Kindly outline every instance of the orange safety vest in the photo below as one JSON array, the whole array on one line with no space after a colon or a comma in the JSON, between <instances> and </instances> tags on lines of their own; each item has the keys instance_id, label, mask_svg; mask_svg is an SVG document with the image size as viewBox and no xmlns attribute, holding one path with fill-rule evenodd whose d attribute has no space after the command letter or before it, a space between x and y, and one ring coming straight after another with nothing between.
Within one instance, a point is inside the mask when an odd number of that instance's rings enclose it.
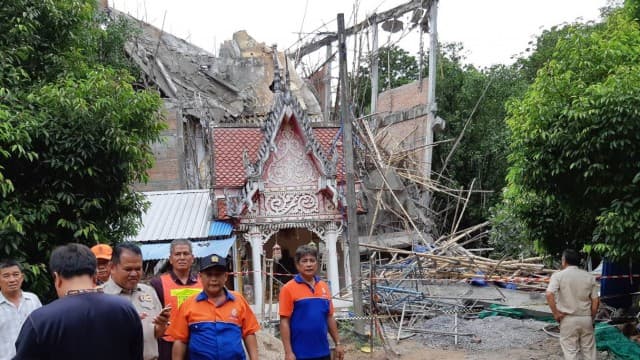
<instances>
[{"instance_id":1,"label":"orange safety vest","mask_svg":"<svg viewBox=\"0 0 640 360\"><path fill-rule=\"evenodd\" d=\"M170 322L177 315L179 306L188 298L193 295L200 293L203 289L201 281L198 276L195 284L183 285L178 284L174 281L169 273L166 273L160 276L160 278L163 288L164 306L171 306ZM162 338L166 341L172 342L175 340L169 336L166 335Z\"/></svg>"}]
</instances>

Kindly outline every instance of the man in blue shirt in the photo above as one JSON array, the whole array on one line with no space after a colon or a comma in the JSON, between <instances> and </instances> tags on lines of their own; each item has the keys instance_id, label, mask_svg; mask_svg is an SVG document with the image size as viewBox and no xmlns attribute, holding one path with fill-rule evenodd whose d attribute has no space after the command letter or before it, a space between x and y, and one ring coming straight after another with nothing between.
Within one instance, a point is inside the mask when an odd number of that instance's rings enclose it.
<instances>
[{"instance_id":1,"label":"man in blue shirt","mask_svg":"<svg viewBox=\"0 0 640 360\"><path fill-rule=\"evenodd\" d=\"M280 292L279 302L280 326L281 336L285 352L285 360L329 360L331 355L326 333L330 334L336 346L336 360L344 359L344 349L340 342L336 321L333 316L333 306L328 285L316 275L318 268L317 260L318 256L316 248L304 244L295 251L295 263L299 273L291 280L284 285Z\"/></svg>"}]
</instances>

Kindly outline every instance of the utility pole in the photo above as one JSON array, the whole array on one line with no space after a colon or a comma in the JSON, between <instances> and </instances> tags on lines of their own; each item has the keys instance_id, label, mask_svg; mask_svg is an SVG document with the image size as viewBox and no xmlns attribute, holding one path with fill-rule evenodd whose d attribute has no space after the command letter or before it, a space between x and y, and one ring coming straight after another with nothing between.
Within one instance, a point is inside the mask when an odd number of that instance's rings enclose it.
<instances>
[{"instance_id":1,"label":"utility pole","mask_svg":"<svg viewBox=\"0 0 640 360\"><path fill-rule=\"evenodd\" d=\"M423 8L425 0L411 0L406 3L381 13L377 14L377 23L382 23L388 20L396 19L408 12ZM337 34L330 33L317 40L314 40L300 47L292 53L296 53L299 59L319 49L328 44L330 44L337 40ZM356 34L371 25L369 19L365 19L365 20L346 29L345 30L345 35L348 36Z\"/></svg>"},{"instance_id":2,"label":"utility pole","mask_svg":"<svg viewBox=\"0 0 640 360\"><path fill-rule=\"evenodd\" d=\"M373 14L370 18L372 34L372 44L371 67L371 106L370 113L374 115L377 111L378 85L378 30L377 15Z\"/></svg>"},{"instance_id":3,"label":"utility pole","mask_svg":"<svg viewBox=\"0 0 640 360\"><path fill-rule=\"evenodd\" d=\"M327 123L331 121L331 100L332 102L331 93L331 82L332 78L331 73L331 59L333 55L332 52L332 44L330 43L326 45L326 60L325 71L324 86L324 90L323 99L324 97L323 110L324 119Z\"/></svg>"},{"instance_id":4,"label":"utility pole","mask_svg":"<svg viewBox=\"0 0 640 360\"><path fill-rule=\"evenodd\" d=\"M356 317L361 317L363 313L362 297L361 290L359 241L357 219L357 203L355 191L355 180L352 120L347 99L348 90L346 48L346 37L344 23L344 13L337 14L338 32L339 73L340 83L340 112L343 123L344 156L346 169L347 225L349 257L351 276L352 292L354 313ZM364 324L363 320L359 319L354 322L354 331L358 334L364 334Z\"/></svg>"},{"instance_id":5,"label":"utility pole","mask_svg":"<svg viewBox=\"0 0 640 360\"><path fill-rule=\"evenodd\" d=\"M435 97L436 83L436 62L438 50L437 27L437 14L438 0L431 0L429 8L429 28L430 38L429 61L427 99L427 120L425 126L425 143L423 164L424 178L428 183L431 178L432 167L433 139L433 127L436 121L437 102ZM430 195L426 200L427 208L430 204Z\"/></svg>"}]
</instances>

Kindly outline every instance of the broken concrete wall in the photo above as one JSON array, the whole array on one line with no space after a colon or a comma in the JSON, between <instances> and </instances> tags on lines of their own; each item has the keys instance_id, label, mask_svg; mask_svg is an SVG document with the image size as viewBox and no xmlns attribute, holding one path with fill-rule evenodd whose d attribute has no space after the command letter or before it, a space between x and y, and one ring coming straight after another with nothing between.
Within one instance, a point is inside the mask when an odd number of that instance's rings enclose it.
<instances>
[{"instance_id":1,"label":"broken concrete wall","mask_svg":"<svg viewBox=\"0 0 640 360\"><path fill-rule=\"evenodd\" d=\"M170 109L166 119L168 127L163 142L152 145L156 156L156 165L149 171L150 183L137 185L136 189L151 190L206 188L211 185L212 161L208 132L211 127L226 125L261 126L273 104L273 94L270 89L274 74L273 49L253 39L244 31L237 32L232 39L224 42L217 57L202 49L150 25L111 9L112 16L125 16L142 30L126 47L127 52L141 70L144 87L158 89ZM295 72L294 64L286 59L284 54L278 53L279 67L288 69L288 85L313 123L322 123L323 119L318 101L312 90Z\"/></svg>"},{"instance_id":2,"label":"broken concrete wall","mask_svg":"<svg viewBox=\"0 0 640 360\"><path fill-rule=\"evenodd\" d=\"M187 114L183 123L183 137L184 146L183 151L185 156L184 169L186 188L191 189L201 189L210 187L211 179L210 162L211 158L210 154L209 131L208 127L199 120Z\"/></svg>"},{"instance_id":3,"label":"broken concrete wall","mask_svg":"<svg viewBox=\"0 0 640 360\"><path fill-rule=\"evenodd\" d=\"M380 144L387 153L396 153L400 151L408 151L405 164L410 164L417 169L418 165L423 163L423 151L421 150L425 143L424 133L424 127L426 123L426 90L427 82L425 78L420 85L418 81L380 93L378 97L378 111L380 115L377 126L378 130L377 135L383 139Z\"/></svg>"},{"instance_id":4,"label":"broken concrete wall","mask_svg":"<svg viewBox=\"0 0 640 360\"><path fill-rule=\"evenodd\" d=\"M360 122L362 129L367 128L367 131L361 131L360 135L368 144L366 152L357 152L359 157L367 170L367 174L364 178L366 204L368 211L361 228L361 235L368 234L394 237L394 233L404 234L408 232L420 237L422 241L431 237L434 222L429 217L428 210L421 201L424 193L423 187L410 179L420 178L419 170L422 163L424 148L424 127L426 123L426 81L422 81L422 90L418 81L381 93L378 100L378 113L376 117L369 118ZM384 171L384 181L379 171ZM400 243L391 245L398 246Z\"/></svg>"},{"instance_id":5,"label":"broken concrete wall","mask_svg":"<svg viewBox=\"0 0 640 360\"><path fill-rule=\"evenodd\" d=\"M246 110L244 115L265 116L270 110L273 103L274 95L270 88L273 79L275 66L273 59L273 48L258 42L244 31L240 31L233 34L233 39L223 42L220 48L219 65L216 71L224 75L233 83L237 85L246 101ZM319 102L313 91L297 74L293 63L287 59L283 53L278 53L279 67L288 69L288 74L282 74L290 79L288 84L292 92L296 97L307 114L313 122L323 121L319 117L321 113Z\"/></svg>"}]
</instances>

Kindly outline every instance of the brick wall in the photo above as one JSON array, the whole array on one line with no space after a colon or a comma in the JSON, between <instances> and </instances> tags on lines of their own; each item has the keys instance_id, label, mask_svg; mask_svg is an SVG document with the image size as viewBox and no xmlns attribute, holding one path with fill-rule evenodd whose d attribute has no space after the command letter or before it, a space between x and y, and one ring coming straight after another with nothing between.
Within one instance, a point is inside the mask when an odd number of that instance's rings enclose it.
<instances>
[{"instance_id":1,"label":"brick wall","mask_svg":"<svg viewBox=\"0 0 640 360\"><path fill-rule=\"evenodd\" d=\"M167 128L162 133L162 141L152 144L151 148L155 159L155 163L153 167L148 170L149 180L146 184L138 183L133 186L138 191L178 190L183 188L180 176L182 170L179 157L182 151L180 148L181 142L178 136L178 128L177 130L179 112L177 107L169 101L165 101L165 121Z\"/></svg>"},{"instance_id":2,"label":"brick wall","mask_svg":"<svg viewBox=\"0 0 640 360\"><path fill-rule=\"evenodd\" d=\"M378 97L378 112L381 118L378 135L383 137L382 146L389 153L397 153L402 150L417 149L407 155L407 165L413 164L417 165L422 163L424 138L424 127L427 117L423 115L427 101L427 79L422 79L422 90L417 81L403 86L380 93Z\"/></svg>"},{"instance_id":3,"label":"brick wall","mask_svg":"<svg viewBox=\"0 0 640 360\"><path fill-rule=\"evenodd\" d=\"M378 95L378 104L377 113L383 113L407 110L418 105L426 105L427 101L427 79L422 79L422 88L420 91L419 83L418 81L385 91Z\"/></svg>"}]
</instances>

